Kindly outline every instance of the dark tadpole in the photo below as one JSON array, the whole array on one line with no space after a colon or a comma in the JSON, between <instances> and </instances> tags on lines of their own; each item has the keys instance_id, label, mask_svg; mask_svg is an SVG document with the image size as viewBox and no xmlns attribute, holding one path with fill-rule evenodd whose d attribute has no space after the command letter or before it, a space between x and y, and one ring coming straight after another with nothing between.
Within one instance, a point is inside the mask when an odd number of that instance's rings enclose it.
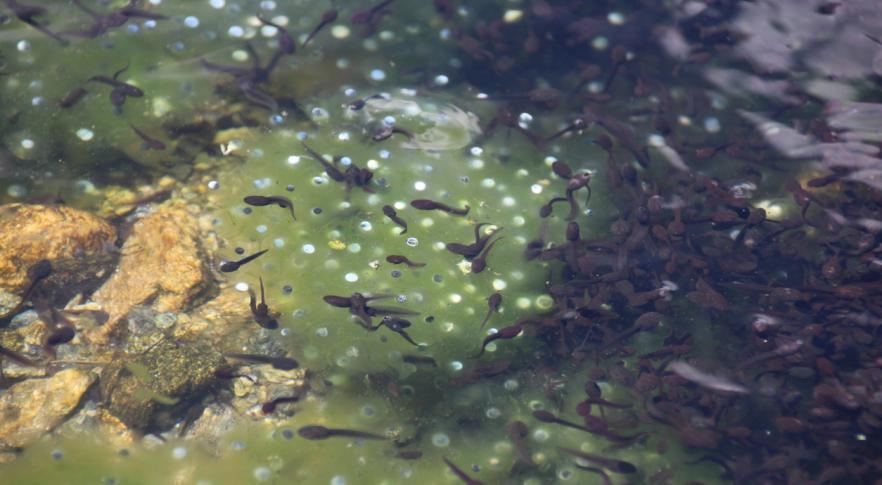
<instances>
[{"instance_id":1,"label":"dark tadpole","mask_svg":"<svg viewBox=\"0 0 882 485\"><path fill-rule=\"evenodd\" d=\"M523 324L520 323L499 329L499 332L495 333L484 338L480 351L476 357L479 357L483 355L488 344L496 340L503 339L512 339L521 333L523 329Z\"/></svg>"},{"instance_id":2,"label":"dark tadpole","mask_svg":"<svg viewBox=\"0 0 882 485\"><path fill-rule=\"evenodd\" d=\"M45 345L51 347L53 347L70 342L75 337L76 333L74 327L67 325L59 325L55 331L54 331L47 337Z\"/></svg>"},{"instance_id":3,"label":"dark tadpole","mask_svg":"<svg viewBox=\"0 0 882 485\"><path fill-rule=\"evenodd\" d=\"M404 319L390 315L386 315L378 326L384 325L392 331L398 334L408 342L415 346L419 346L419 344L412 339L406 331L412 324L409 320Z\"/></svg>"},{"instance_id":4,"label":"dark tadpole","mask_svg":"<svg viewBox=\"0 0 882 485\"><path fill-rule=\"evenodd\" d=\"M281 356L275 356L277 357L256 354L230 353L231 354L224 354L229 358L270 365L275 369L284 370L292 370L299 367L298 361L292 358Z\"/></svg>"},{"instance_id":5,"label":"dark tadpole","mask_svg":"<svg viewBox=\"0 0 882 485\"><path fill-rule=\"evenodd\" d=\"M250 308L255 321L264 328L272 330L278 328L278 322L271 313L265 301L265 293L262 278L259 278L260 290L260 303L256 303L256 297L253 291L249 287L250 304Z\"/></svg>"},{"instance_id":6,"label":"dark tadpole","mask_svg":"<svg viewBox=\"0 0 882 485\"><path fill-rule=\"evenodd\" d=\"M437 363L434 358L427 356L420 356L408 354L402 355L402 361L406 363L417 365L425 364L426 365L430 365L433 367L437 367Z\"/></svg>"},{"instance_id":7,"label":"dark tadpole","mask_svg":"<svg viewBox=\"0 0 882 485\"><path fill-rule=\"evenodd\" d=\"M45 259L37 262L28 269L27 275L30 282L28 286L25 290L19 303L13 308L4 314L0 316L0 326L3 326L6 321L18 313L24 307L25 303L29 300L36 289L39 282L51 275L52 269L52 265L50 261Z\"/></svg>"},{"instance_id":8,"label":"dark tadpole","mask_svg":"<svg viewBox=\"0 0 882 485\"><path fill-rule=\"evenodd\" d=\"M84 88L80 86L75 88L58 101L57 106L63 109L69 108L73 106L79 102L84 96L88 94L88 91Z\"/></svg>"},{"instance_id":9,"label":"dark tadpole","mask_svg":"<svg viewBox=\"0 0 882 485\"><path fill-rule=\"evenodd\" d=\"M411 201L410 205L419 210L429 211L434 210L440 210L447 213L455 215L464 216L468 214L470 208L467 204L464 209L458 209L450 206L443 203L426 199L416 199Z\"/></svg>"},{"instance_id":10,"label":"dark tadpole","mask_svg":"<svg viewBox=\"0 0 882 485\"><path fill-rule=\"evenodd\" d=\"M165 150L166 146L163 142L148 135L144 132L133 125L129 124L132 129L139 137L143 142L142 147L146 149L161 150Z\"/></svg>"},{"instance_id":11,"label":"dark tadpole","mask_svg":"<svg viewBox=\"0 0 882 485\"><path fill-rule=\"evenodd\" d=\"M410 131L399 127L391 126L383 126L373 133L371 137L371 140L376 142L385 140L391 138L395 134L399 134L408 138L408 140L412 142L416 139L416 135Z\"/></svg>"},{"instance_id":12,"label":"dark tadpole","mask_svg":"<svg viewBox=\"0 0 882 485\"><path fill-rule=\"evenodd\" d=\"M422 451L416 450L402 450L395 453L393 457L405 460L413 460L420 459L423 455Z\"/></svg>"},{"instance_id":13,"label":"dark tadpole","mask_svg":"<svg viewBox=\"0 0 882 485\"><path fill-rule=\"evenodd\" d=\"M484 482L480 481L476 479L472 478L468 475L460 468L447 458L443 456L443 460L450 470L463 482L468 485L483 485Z\"/></svg>"},{"instance_id":14,"label":"dark tadpole","mask_svg":"<svg viewBox=\"0 0 882 485\"><path fill-rule=\"evenodd\" d=\"M309 34L302 44L305 47L323 28L337 20L338 16L338 11L335 9L331 9L323 12L320 22L316 26Z\"/></svg>"},{"instance_id":15,"label":"dark tadpole","mask_svg":"<svg viewBox=\"0 0 882 485\"><path fill-rule=\"evenodd\" d=\"M400 217L392 206L388 205L384 205L382 209L384 215L392 220L396 224L403 228L403 231L399 234L404 234L408 231L407 223Z\"/></svg>"},{"instance_id":16,"label":"dark tadpole","mask_svg":"<svg viewBox=\"0 0 882 485\"><path fill-rule=\"evenodd\" d=\"M246 196L243 200L248 205L260 207L274 205L289 210L294 220L297 220L294 210L292 201L288 197L282 196L267 196L254 195L250 196Z\"/></svg>"},{"instance_id":17,"label":"dark tadpole","mask_svg":"<svg viewBox=\"0 0 882 485\"><path fill-rule=\"evenodd\" d=\"M237 270L242 266L252 261L267 252L268 250L265 249L241 259L237 261L226 261L221 264L219 269L223 272L233 272Z\"/></svg>"},{"instance_id":18,"label":"dark tadpole","mask_svg":"<svg viewBox=\"0 0 882 485\"><path fill-rule=\"evenodd\" d=\"M369 432L349 429L328 428L320 425L309 425L301 427L298 431L298 434L305 439L314 440L322 440L334 437L340 437L371 440L384 440L388 439L384 436Z\"/></svg>"},{"instance_id":19,"label":"dark tadpole","mask_svg":"<svg viewBox=\"0 0 882 485\"><path fill-rule=\"evenodd\" d=\"M478 256L483 250L492 236L501 230L501 228L494 230L483 236L480 235L480 228L489 223L479 223L475 225L474 230L475 243L470 244L452 243L446 244L446 249L449 251L464 257L466 260L471 260Z\"/></svg>"},{"instance_id":20,"label":"dark tadpole","mask_svg":"<svg viewBox=\"0 0 882 485\"><path fill-rule=\"evenodd\" d=\"M494 246L499 241L505 238L501 237L494 240L487 245L477 257L472 260L471 272L475 274L480 273L486 268L487 264L487 258L490 252Z\"/></svg>"},{"instance_id":21,"label":"dark tadpole","mask_svg":"<svg viewBox=\"0 0 882 485\"><path fill-rule=\"evenodd\" d=\"M296 49L296 43L292 37L286 29L280 25L264 18L258 14L257 17L260 22L264 25L274 27L279 32L279 48L281 52L287 55L291 55L295 53Z\"/></svg>"},{"instance_id":22,"label":"dark tadpole","mask_svg":"<svg viewBox=\"0 0 882 485\"><path fill-rule=\"evenodd\" d=\"M422 267L426 266L426 263L422 263L414 262L410 260L405 256L401 255L390 255L386 257L386 261L392 264L404 264L411 268Z\"/></svg>"},{"instance_id":23,"label":"dark tadpole","mask_svg":"<svg viewBox=\"0 0 882 485\"><path fill-rule=\"evenodd\" d=\"M20 365L24 366L33 367L39 367L40 363L22 355L12 350L6 348L0 345L0 355L9 359L15 362Z\"/></svg>"},{"instance_id":24,"label":"dark tadpole","mask_svg":"<svg viewBox=\"0 0 882 485\"><path fill-rule=\"evenodd\" d=\"M278 405L286 403L292 403L300 401L300 396L285 396L276 398L270 401L264 402L261 406L261 411L265 414L269 414L273 413Z\"/></svg>"},{"instance_id":25,"label":"dark tadpole","mask_svg":"<svg viewBox=\"0 0 882 485\"><path fill-rule=\"evenodd\" d=\"M489 320L491 316L494 312L498 312L500 307L502 303L503 298L501 294L497 292L492 294L488 299L488 311L479 328L479 329L483 329L486 324Z\"/></svg>"},{"instance_id":26,"label":"dark tadpole","mask_svg":"<svg viewBox=\"0 0 882 485\"><path fill-rule=\"evenodd\" d=\"M631 463L623 460L610 458L569 448L562 447L558 447L559 451L595 464L614 472L624 474L632 474L638 471L637 467Z\"/></svg>"},{"instance_id":27,"label":"dark tadpole","mask_svg":"<svg viewBox=\"0 0 882 485\"><path fill-rule=\"evenodd\" d=\"M58 34L54 32L38 21L34 18L47 13L46 9L42 6L28 5L22 4L15 0L3 0L4 4L10 9L15 17L33 28L55 40L65 47L69 42Z\"/></svg>"}]
</instances>

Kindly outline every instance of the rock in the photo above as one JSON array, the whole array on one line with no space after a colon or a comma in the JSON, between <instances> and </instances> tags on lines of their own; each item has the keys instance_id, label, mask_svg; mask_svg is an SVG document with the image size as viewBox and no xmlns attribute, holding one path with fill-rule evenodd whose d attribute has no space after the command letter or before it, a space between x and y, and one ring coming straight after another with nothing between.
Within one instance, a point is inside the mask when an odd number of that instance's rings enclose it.
<instances>
[{"instance_id":1,"label":"rock","mask_svg":"<svg viewBox=\"0 0 882 485\"><path fill-rule=\"evenodd\" d=\"M182 309L198 294L203 290L209 273L202 260L198 234L198 223L181 202L173 201L164 204L135 223L122 249L122 256L114 273L92 296L93 300L101 305L110 317L103 326L91 329L85 337L94 343L103 343L117 327L120 320L135 306L149 301L156 312L176 312Z\"/></svg>"},{"instance_id":2,"label":"rock","mask_svg":"<svg viewBox=\"0 0 882 485\"><path fill-rule=\"evenodd\" d=\"M241 346L239 337L244 338L259 328L252 320L252 316L250 311L248 294L236 290L230 286L224 286L216 297L193 311L188 318L180 319L175 329L175 335L181 337L187 337L199 335L199 338L206 339L217 348L224 350L234 350Z\"/></svg>"},{"instance_id":3,"label":"rock","mask_svg":"<svg viewBox=\"0 0 882 485\"><path fill-rule=\"evenodd\" d=\"M204 408L202 413L188 429L184 439L198 441L200 445L213 451L216 455L220 455L222 438L228 433L240 425L243 420L241 414L236 412L231 406L221 403L212 403Z\"/></svg>"},{"instance_id":4,"label":"rock","mask_svg":"<svg viewBox=\"0 0 882 485\"><path fill-rule=\"evenodd\" d=\"M95 379L95 375L76 369L65 369L48 378L30 379L11 386L0 398L0 448L4 449L25 447L55 427L70 413L76 408L82 396Z\"/></svg>"},{"instance_id":5,"label":"rock","mask_svg":"<svg viewBox=\"0 0 882 485\"><path fill-rule=\"evenodd\" d=\"M135 436L121 421L106 410L98 407L89 402L57 429L59 435L75 438L86 436L93 438L97 437L101 442L109 444L119 449L123 449L132 446L135 440Z\"/></svg>"},{"instance_id":6,"label":"rock","mask_svg":"<svg viewBox=\"0 0 882 485\"><path fill-rule=\"evenodd\" d=\"M162 339L142 352L117 356L102 375L102 395L107 397L108 410L129 427L139 430L144 430L151 426L165 426L164 418L178 416L173 412L189 405L215 383L214 371L224 364L223 355L201 342L178 339Z\"/></svg>"},{"instance_id":7,"label":"rock","mask_svg":"<svg viewBox=\"0 0 882 485\"><path fill-rule=\"evenodd\" d=\"M26 272L37 262L46 258L52 262L52 275L40 284L45 288L62 289L71 294L81 290L77 287L95 281L97 276L111 268L116 259L115 248L117 233L108 222L87 212L69 207L52 205L9 204L0 206L0 291L21 295L30 283ZM51 290L43 292L51 294Z\"/></svg>"}]
</instances>

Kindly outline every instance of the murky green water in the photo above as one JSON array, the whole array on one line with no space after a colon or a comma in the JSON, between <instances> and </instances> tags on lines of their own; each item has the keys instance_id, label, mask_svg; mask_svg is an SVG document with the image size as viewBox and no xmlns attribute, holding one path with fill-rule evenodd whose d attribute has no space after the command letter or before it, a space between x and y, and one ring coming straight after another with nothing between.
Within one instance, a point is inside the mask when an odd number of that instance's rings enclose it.
<instances>
[{"instance_id":1,"label":"murky green water","mask_svg":"<svg viewBox=\"0 0 882 485\"><path fill-rule=\"evenodd\" d=\"M333 485L387 483L870 483L878 477L882 421L880 230L878 94L882 72L881 10L872 2L544 2L392 2L251 1L33 2L6 2L0 38L0 370L0 482L5 483L329 483ZM421 210L421 199L442 202L452 210ZM312 424L329 428L330 436L309 435Z\"/></svg>"}]
</instances>

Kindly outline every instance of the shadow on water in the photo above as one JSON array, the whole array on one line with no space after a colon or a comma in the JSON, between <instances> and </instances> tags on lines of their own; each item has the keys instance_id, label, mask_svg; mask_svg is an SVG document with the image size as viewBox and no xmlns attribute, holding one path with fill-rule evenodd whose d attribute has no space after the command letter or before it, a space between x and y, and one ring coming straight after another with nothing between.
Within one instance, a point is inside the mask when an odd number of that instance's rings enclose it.
<instances>
[{"instance_id":1,"label":"shadow on water","mask_svg":"<svg viewBox=\"0 0 882 485\"><path fill-rule=\"evenodd\" d=\"M194 467L180 476L228 484L229 476L339 484L395 480L430 483L872 483L882 472L882 276L882 9L876 1L722 0L595 2L527 0L520 2L332 2L116 2L39 8L8 0L2 22L0 94L0 202L68 205L96 212L119 226L121 251L132 223L167 200L186 200L212 216L213 258L272 249L229 279L216 271L198 295L204 300L235 284L252 295L243 320L279 314L266 329L194 330L200 362L223 362L210 385L157 389L150 378L187 367L154 369L137 332L170 336L154 328L115 332L107 350L85 336L103 323L77 324L77 339L66 326L63 343L27 340L27 326L69 311L33 271L12 291L21 301L0 328L4 372L35 364L49 375L82 360L132 360L127 369L96 366L101 393L85 393L67 423L82 419L83 409L129 409L101 395L126 376L149 387L150 409L135 422L118 413L139 452L122 463L102 446L70 452L91 463L81 477L131 477L156 463L170 468L187 456L181 436L200 444ZM48 441L8 447L14 458L0 468L20 484L52 447L69 448L65 433L53 432ZM259 371L239 357L267 365L290 353L309 371L298 389L260 386L280 369ZM350 264L378 269L392 247L423 265L347 272ZM36 379L33 374L15 372L3 381L9 392ZM250 456L219 448L227 428ZM111 191L132 191L127 210L114 211ZM424 196L470 209L443 215ZM125 315L131 321L156 303L146 297ZM301 427L303 439L292 452L288 426ZM200 307L192 302L165 314L196 315ZM259 278L261 303L244 278ZM174 180L163 190L140 190L163 179ZM78 296L87 301L103 278ZM59 418L43 431L70 427Z\"/></svg>"}]
</instances>

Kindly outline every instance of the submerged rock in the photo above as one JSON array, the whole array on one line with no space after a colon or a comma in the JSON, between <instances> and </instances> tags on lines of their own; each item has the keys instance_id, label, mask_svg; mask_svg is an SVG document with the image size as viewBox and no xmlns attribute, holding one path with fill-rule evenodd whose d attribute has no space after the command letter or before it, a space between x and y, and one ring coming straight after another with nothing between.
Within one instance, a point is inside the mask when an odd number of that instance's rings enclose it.
<instances>
[{"instance_id":1,"label":"submerged rock","mask_svg":"<svg viewBox=\"0 0 882 485\"><path fill-rule=\"evenodd\" d=\"M194 341L162 339L139 354L125 355L118 358L106 369L102 379L102 394L107 400L105 404L110 412L131 428L142 430L152 425L165 425L160 412L178 410L190 404L215 382L214 372L224 364L223 356L208 346Z\"/></svg>"},{"instance_id":2,"label":"submerged rock","mask_svg":"<svg viewBox=\"0 0 882 485\"><path fill-rule=\"evenodd\" d=\"M76 369L67 369L47 378L25 380L10 387L0 398L0 448L7 449L21 448L34 441L56 426L76 408L82 396L95 379L95 375Z\"/></svg>"},{"instance_id":3,"label":"submerged rock","mask_svg":"<svg viewBox=\"0 0 882 485\"><path fill-rule=\"evenodd\" d=\"M52 275L40 285L49 285L54 289L62 289L71 294L77 291L79 285L90 282L112 266L115 259L114 246L117 237L116 230L106 221L88 212L70 207L53 205L10 204L0 206L0 292L22 294L29 285L28 269L40 260L49 260L52 264ZM8 298L4 298L3 306L8 306Z\"/></svg>"},{"instance_id":4,"label":"submerged rock","mask_svg":"<svg viewBox=\"0 0 882 485\"><path fill-rule=\"evenodd\" d=\"M206 339L217 348L233 345L232 349L237 347L241 339L231 337L245 337L256 329L257 323L251 323L252 317L247 294L236 290L231 286L222 287L217 296L196 309L175 328L175 335L182 337L199 335L201 339Z\"/></svg>"},{"instance_id":5,"label":"submerged rock","mask_svg":"<svg viewBox=\"0 0 882 485\"><path fill-rule=\"evenodd\" d=\"M122 249L123 255L115 272L93 296L94 300L103 306L109 317L105 325L92 330L87 337L94 342L103 342L117 327L119 321L137 305L150 301L154 310L158 312L171 312L181 310L203 289L208 272L204 264L198 234L198 223L181 202L171 202L162 205L154 212L136 221Z\"/></svg>"}]
</instances>

